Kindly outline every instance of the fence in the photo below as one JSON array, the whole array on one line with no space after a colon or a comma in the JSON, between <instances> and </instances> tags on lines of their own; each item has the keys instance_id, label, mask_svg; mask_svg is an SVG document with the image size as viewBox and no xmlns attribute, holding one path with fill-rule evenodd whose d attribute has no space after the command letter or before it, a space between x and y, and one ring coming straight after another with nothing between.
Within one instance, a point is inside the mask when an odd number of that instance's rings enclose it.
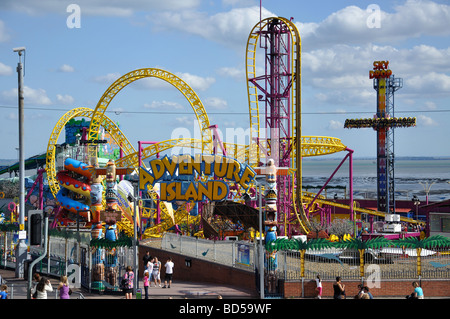
<instances>
[{"instance_id":1,"label":"fence","mask_svg":"<svg viewBox=\"0 0 450 319\"><path fill-rule=\"evenodd\" d=\"M330 248L318 250L308 250L305 252L304 273L304 279L314 279L319 273L322 279L333 280L339 275L342 279L353 280L360 279L360 256L357 250ZM364 257L364 273L366 278L370 276L377 276L377 278L385 280L396 279L403 279L412 280L418 278L418 261L416 249L402 249L394 247L389 247L381 249L366 250ZM424 279L450 279L450 252L448 248L437 248L435 249L422 249L420 262L421 272L420 276ZM301 279L301 258L300 251L284 250L276 252L276 266L268 267L268 271L275 273L278 279L289 280L297 280ZM266 255L266 265L271 264Z\"/></svg>"},{"instance_id":2,"label":"fence","mask_svg":"<svg viewBox=\"0 0 450 319\"><path fill-rule=\"evenodd\" d=\"M39 246L31 246L29 253L30 261L44 254L46 255L42 260L35 265L34 272L59 278L63 275L67 275L72 283L76 283L89 290L104 291L120 291L119 284L127 266L133 266L133 249L128 247L104 248L90 246L90 235L86 235L78 238L65 238L50 236L48 244L48 251L44 252L43 248ZM0 266L4 268L10 268L15 269L16 265L15 252L14 248L17 242L17 235L13 232L0 232L0 251L1 255ZM25 278L28 274L28 266L31 262L27 262L25 268Z\"/></svg>"},{"instance_id":3,"label":"fence","mask_svg":"<svg viewBox=\"0 0 450 319\"><path fill-rule=\"evenodd\" d=\"M255 250L256 244L245 241L216 241L185 236L169 233L165 233L161 242L161 249L193 257L207 260L225 265L250 271L254 271L255 269L257 254L255 254Z\"/></svg>"},{"instance_id":4,"label":"fence","mask_svg":"<svg viewBox=\"0 0 450 319\"><path fill-rule=\"evenodd\" d=\"M119 247L109 249L91 246L89 236L79 239L69 239L58 237L50 237L48 251L45 258L36 265L35 271L58 277L62 275L74 276L79 275L81 286L90 290L107 291L118 291L120 281L127 265L133 265L133 249L129 247ZM314 279L318 273L325 280L332 280L339 276L345 280L360 280L360 256L357 250L334 248L306 250L304 256L304 265L302 270L300 251L290 250L280 250L271 256L266 251L264 260L266 282L308 280ZM380 280L415 280L419 277L418 269L420 265L420 277L424 279L450 279L450 248L422 249L419 262L416 249L408 248L387 247L379 249L366 249L364 256L364 275L366 279L375 276ZM258 248L256 243L245 241L214 241L167 233L162 238L154 241L162 249L188 256L203 259L252 272L258 272ZM0 267L15 268L15 253L14 248L18 236L13 232L0 232ZM31 247L30 252L32 258L45 253L41 248Z\"/></svg>"}]
</instances>

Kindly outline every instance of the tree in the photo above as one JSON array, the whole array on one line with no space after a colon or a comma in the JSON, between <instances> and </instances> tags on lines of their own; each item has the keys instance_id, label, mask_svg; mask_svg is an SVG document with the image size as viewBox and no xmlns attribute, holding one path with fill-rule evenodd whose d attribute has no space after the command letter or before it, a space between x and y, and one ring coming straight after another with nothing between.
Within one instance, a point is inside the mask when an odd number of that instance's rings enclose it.
<instances>
[{"instance_id":1,"label":"tree","mask_svg":"<svg viewBox=\"0 0 450 319\"><path fill-rule=\"evenodd\" d=\"M354 231L354 227L353 222L347 221L349 220L339 219L334 219L328 226L327 230L329 235L333 234L335 235L340 239L342 239L345 234L349 234L352 235Z\"/></svg>"},{"instance_id":2,"label":"tree","mask_svg":"<svg viewBox=\"0 0 450 319\"><path fill-rule=\"evenodd\" d=\"M322 223L314 220L310 220L310 228L311 232L308 235L308 237L313 238L319 238L319 235L324 234L328 237L328 234L326 234L328 226L326 223ZM311 237L310 235L311 233Z\"/></svg>"},{"instance_id":3,"label":"tree","mask_svg":"<svg viewBox=\"0 0 450 319\"><path fill-rule=\"evenodd\" d=\"M421 277L421 253L423 248L436 248L441 247L450 246L450 239L441 235L437 235L429 237L422 239L415 237L409 237L401 239L398 242L399 246L402 246L411 248L415 248L417 253L417 275Z\"/></svg>"},{"instance_id":4,"label":"tree","mask_svg":"<svg viewBox=\"0 0 450 319\"><path fill-rule=\"evenodd\" d=\"M392 241L389 240L383 237L377 237L366 241L362 241L361 239L357 238L352 238L348 240L341 241L333 243L333 246L340 248L353 249L357 249L359 253L360 261L360 276L364 278L364 265L365 263L364 258L364 254L367 249L372 248L380 248L392 245Z\"/></svg>"}]
</instances>

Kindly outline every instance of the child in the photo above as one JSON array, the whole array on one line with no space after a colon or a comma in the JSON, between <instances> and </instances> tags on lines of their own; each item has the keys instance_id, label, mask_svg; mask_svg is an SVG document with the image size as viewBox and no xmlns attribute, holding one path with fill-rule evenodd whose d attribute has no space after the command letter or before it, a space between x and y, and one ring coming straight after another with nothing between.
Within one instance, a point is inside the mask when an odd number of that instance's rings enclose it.
<instances>
[{"instance_id":1,"label":"child","mask_svg":"<svg viewBox=\"0 0 450 319\"><path fill-rule=\"evenodd\" d=\"M316 290L318 294L317 295L317 299L321 299L322 293L322 283L319 273L316 277Z\"/></svg>"},{"instance_id":2,"label":"child","mask_svg":"<svg viewBox=\"0 0 450 319\"><path fill-rule=\"evenodd\" d=\"M0 299L7 299L8 294L7 289L7 285L3 284L2 286L1 284L0 291Z\"/></svg>"},{"instance_id":3,"label":"child","mask_svg":"<svg viewBox=\"0 0 450 319\"><path fill-rule=\"evenodd\" d=\"M145 269L143 280L145 295L145 299L148 299L148 295L149 279L149 272L146 270Z\"/></svg>"}]
</instances>

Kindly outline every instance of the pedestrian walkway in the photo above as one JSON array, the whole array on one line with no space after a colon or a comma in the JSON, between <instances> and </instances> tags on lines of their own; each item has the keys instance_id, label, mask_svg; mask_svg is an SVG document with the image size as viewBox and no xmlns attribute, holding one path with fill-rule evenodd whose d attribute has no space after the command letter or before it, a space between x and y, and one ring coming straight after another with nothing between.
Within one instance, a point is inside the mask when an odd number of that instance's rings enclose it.
<instances>
[{"instance_id":1,"label":"pedestrian walkway","mask_svg":"<svg viewBox=\"0 0 450 319\"><path fill-rule=\"evenodd\" d=\"M257 291L246 290L225 285L219 285L207 283L177 282L175 279L170 288L155 287L153 286L149 288L149 299L167 299L171 298L176 299L213 299L221 297L225 299L228 298L241 299L258 298ZM9 299L26 299L27 284L27 280L21 279L15 277L15 271L11 269L0 269L0 275L4 283L8 286ZM73 288L73 293L70 299L125 299L124 294L120 293L114 294L90 292L83 288ZM54 299L59 298L56 291L60 279L49 277L54 291L48 294L48 299ZM142 281L139 281L139 288L142 292L142 298L144 298L144 291Z\"/></svg>"}]
</instances>

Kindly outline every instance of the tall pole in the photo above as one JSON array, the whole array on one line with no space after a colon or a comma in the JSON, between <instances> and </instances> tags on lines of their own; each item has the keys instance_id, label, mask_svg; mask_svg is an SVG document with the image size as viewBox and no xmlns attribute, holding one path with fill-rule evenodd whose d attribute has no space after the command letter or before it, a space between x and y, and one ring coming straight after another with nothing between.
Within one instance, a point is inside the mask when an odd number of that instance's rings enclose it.
<instances>
[{"instance_id":1,"label":"tall pole","mask_svg":"<svg viewBox=\"0 0 450 319\"><path fill-rule=\"evenodd\" d=\"M19 230L24 231L25 215L25 172L24 149L24 128L23 124L24 120L24 112L23 110L24 106L23 83L23 67L21 57L25 52L25 47L13 48L13 52L18 52L19 60L17 68L18 78L18 96L19 134ZM24 239L20 235L15 254L16 256L16 265L15 276L18 278L24 278L24 262L27 256L27 246Z\"/></svg>"},{"instance_id":2,"label":"tall pole","mask_svg":"<svg viewBox=\"0 0 450 319\"><path fill-rule=\"evenodd\" d=\"M262 185L260 184L256 187L258 187L259 195L259 241L258 245L259 251L259 271L260 279L259 277L260 285L260 298L264 300L264 253L262 241L262 236L263 232L262 225Z\"/></svg>"}]
</instances>

